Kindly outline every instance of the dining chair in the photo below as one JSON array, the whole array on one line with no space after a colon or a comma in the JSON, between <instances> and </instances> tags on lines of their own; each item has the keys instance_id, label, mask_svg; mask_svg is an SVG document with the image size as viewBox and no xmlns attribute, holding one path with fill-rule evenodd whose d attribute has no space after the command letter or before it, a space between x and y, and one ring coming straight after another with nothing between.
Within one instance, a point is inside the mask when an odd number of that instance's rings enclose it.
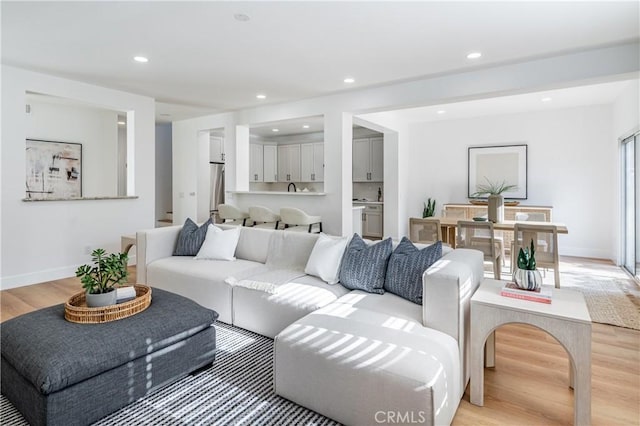
<instances>
[{"instance_id":1,"label":"dining chair","mask_svg":"<svg viewBox=\"0 0 640 426\"><path fill-rule=\"evenodd\" d=\"M440 220L436 218L428 217L430 218L410 218L409 225L409 240L415 243L431 244L442 240L442 236Z\"/></svg>"},{"instance_id":2,"label":"dining chair","mask_svg":"<svg viewBox=\"0 0 640 426\"><path fill-rule=\"evenodd\" d=\"M527 222L531 221L536 222L547 222L547 218L545 213L539 212L515 212L515 222ZM516 237L514 233L514 237L510 244L510 249L511 271L513 272L515 263L514 263L517 258L517 253L518 253L515 249L515 243ZM549 245L548 236L543 236L543 238L539 239L538 243L545 251Z\"/></svg>"},{"instance_id":3,"label":"dining chair","mask_svg":"<svg viewBox=\"0 0 640 426\"><path fill-rule=\"evenodd\" d=\"M462 248L475 249L481 251L484 256L484 260L493 264L494 279L500 280L504 248L501 240L495 238L493 223L488 221L461 221L457 223L458 234L456 248Z\"/></svg>"},{"instance_id":4,"label":"dining chair","mask_svg":"<svg viewBox=\"0 0 640 426\"><path fill-rule=\"evenodd\" d=\"M554 283L556 288L560 288L559 262L558 243L558 234L556 225L529 224L517 222L514 226L514 252L512 259L516 259L520 249L530 247L532 240L534 244L536 265L537 268L550 268L554 269ZM539 244L544 241L546 244Z\"/></svg>"}]
</instances>

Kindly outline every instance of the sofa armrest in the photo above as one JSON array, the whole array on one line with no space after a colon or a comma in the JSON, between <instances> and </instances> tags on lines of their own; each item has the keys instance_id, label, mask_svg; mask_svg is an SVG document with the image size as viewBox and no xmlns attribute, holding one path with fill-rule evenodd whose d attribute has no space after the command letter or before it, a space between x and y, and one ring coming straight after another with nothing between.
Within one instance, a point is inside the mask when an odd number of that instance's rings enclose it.
<instances>
[{"instance_id":1,"label":"sofa armrest","mask_svg":"<svg viewBox=\"0 0 640 426\"><path fill-rule=\"evenodd\" d=\"M180 230L182 229L182 225L177 226L163 227L136 232L136 254L137 258L136 275L136 282L140 284L147 284L147 265L158 259L172 256Z\"/></svg>"},{"instance_id":2,"label":"sofa armrest","mask_svg":"<svg viewBox=\"0 0 640 426\"><path fill-rule=\"evenodd\" d=\"M484 273L482 252L468 249L456 249L446 255L430 267L423 275L423 325L450 335L457 341L460 353L462 389L466 387L469 376L470 308L470 299L483 279Z\"/></svg>"}]
</instances>

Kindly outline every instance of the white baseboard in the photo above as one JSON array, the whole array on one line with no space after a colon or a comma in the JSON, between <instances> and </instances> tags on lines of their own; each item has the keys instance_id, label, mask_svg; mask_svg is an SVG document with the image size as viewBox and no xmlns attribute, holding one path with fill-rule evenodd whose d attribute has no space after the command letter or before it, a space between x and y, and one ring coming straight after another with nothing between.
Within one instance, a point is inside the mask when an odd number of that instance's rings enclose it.
<instances>
[{"instance_id":1,"label":"white baseboard","mask_svg":"<svg viewBox=\"0 0 640 426\"><path fill-rule=\"evenodd\" d=\"M562 247L559 243L560 249L560 256L565 256L580 257L598 259L609 259L615 261L615 257L609 250L603 249L588 249L576 247Z\"/></svg>"},{"instance_id":2,"label":"white baseboard","mask_svg":"<svg viewBox=\"0 0 640 426\"><path fill-rule=\"evenodd\" d=\"M81 264L50 269L5 277L0 278L0 290L4 290L36 284L75 276L75 272ZM134 256L129 259L128 265L136 265L136 257Z\"/></svg>"}]
</instances>

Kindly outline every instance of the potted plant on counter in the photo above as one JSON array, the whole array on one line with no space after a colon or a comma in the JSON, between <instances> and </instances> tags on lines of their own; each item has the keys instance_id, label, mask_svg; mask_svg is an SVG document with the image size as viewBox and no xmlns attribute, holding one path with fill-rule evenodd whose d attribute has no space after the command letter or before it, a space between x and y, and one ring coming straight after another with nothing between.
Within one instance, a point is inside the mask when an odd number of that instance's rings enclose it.
<instances>
[{"instance_id":1,"label":"potted plant on counter","mask_svg":"<svg viewBox=\"0 0 640 426\"><path fill-rule=\"evenodd\" d=\"M117 300L116 291L116 287L122 283L126 283L128 276L127 263L128 265L128 255L125 253L114 253L107 255L104 249L98 248L91 253L94 265L81 265L76 271L76 276L80 277L82 285L86 292L86 301L88 307L100 307L104 306L115 305Z\"/></svg>"},{"instance_id":2,"label":"potted plant on counter","mask_svg":"<svg viewBox=\"0 0 640 426\"><path fill-rule=\"evenodd\" d=\"M427 202L424 203L423 213L422 217L424 218L428 217L432 217L435 215L435 211L436 199L432 200L431 198L428 198Z\"/></svg>"},{"instance_id":3,"label":"potted plant on counter","mask_svg":"<svg viewBox=\"0 0 640 426\"><path fill-rule=\"evenodd\" d=\"M541 273L536 269L535 250L533 238L531 242L530 248L520 248L517 260L517 268L514 269L513 276L514 282L522 289L534 291L540 288L542 281Z\"/></svg>"},{"instance_id":4,"label":"potted plant on counter","mask_svg":"<svg viewBox=\"0 0 640 426\"><path fill-rule=\"evenodd\" d=\"M500 183L496 182L492 182L487 178L485 176L486 184L481 184L476 187L477 191L472 195L475 197L479 197L488 196L488 220L494 223L504 221L504 200L501 194L508 191L518 190L518 185L510 185L503 181Z\"/></svg>"}]
</instances>

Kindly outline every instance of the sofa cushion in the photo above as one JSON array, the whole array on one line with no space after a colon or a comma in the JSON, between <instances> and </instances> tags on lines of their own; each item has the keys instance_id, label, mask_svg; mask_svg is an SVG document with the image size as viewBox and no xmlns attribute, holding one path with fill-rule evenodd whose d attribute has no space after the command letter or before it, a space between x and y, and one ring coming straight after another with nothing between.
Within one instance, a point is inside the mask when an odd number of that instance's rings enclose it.
<instances>
[{"instance_id":1,"label":"sofa cushion","mask_svg":"<svg viewBox=\"0 0 640 426\"><path fill-rule=\"evenodd\" d=\"M385 278L384 289L417 304L421 304L423 296L423 284L422 277L424 272L434 263L442 257L442 242L439 241L425 248L421 249L416 248L408 238L403 237L401 241L391 255L389 261Z\"/></svg>"},{"instance_id":2,"label":"sofa cushion","mask_svg":"<svg viewBox=\"0 0 640 426\"><path fill-rule=\"evenodd\" d=\"M198 225L189 218L187 218L178 236L176 245L173 254L175 256L195 256L200 249L205 239L208 227L208 225L212 223L211 219L207 220L204 224L198 227Z\"/></svg>"},{"instance_id":3,"label":"sofa cushion","mask_svg":"<svg viewBox=\"0 0 640 426\"><path fill-rule=\"evenodd\" d=\"M321 233L316 242L307 262L305 269L306 273L320 278L329 284L335 284L339 282L339 274L341 261L348 242L348 237L331 237L325 234Z\"/></svg>"},{"instance_id":4,"label":"sofa cushion","mask_svg":"<svg viewBox=\"0 0 640 426\"><path fill-rule=\"evenodd\" d=\"M264 265L260 263L238 259L232 262L216 260L206 261L195 260L193 257L179 256L157 259L147 266L147 284L152 286L170 291L192 299L204 306L218 312L220 321L232 324L232 290L230 285L225 282L226 278L233 275L248 275L264 269Z\"/></svg>"},{"instance_id":5,"label":"sofa cushion","mask_svg":"<svg viewBox=\"0 0 640 426\"><path fill-rule=\"evenodd\" d=\"M305 267L318 237L318 234L301 233L293 232L280 232L273 231L269 244L269 248L265 264L272 269L284 269L304 271Z\"/></svg>"},{"instance_id":6,"label":"sofa cushion","mask_svg":"<svg viewBox=\"0 0 640 426\"><path fill-rule=\"evenodd\" d=\"M252 289L238 285L233 287L233 320L235 325L272 338L290 324L312 312L335 301L350 291L339 285L330 285L319 278L308 275L304 275L289 282L277 285L274 292L269 292Z\"/></svg>"},{"instance_id":7,"label":"sofa cushion","mask_svg":"<svg viewBox=\"0 0 640 426\"><path fill-rule=\"evenodd\" d=\"M215 226L210 224L207 229L206 237L202 245L195 258L198 260L225 260L230 261L235 260L234 253L235 253L241 230L239 226L231 229L223 230Z\"/></svg>"},{"instance_id":8,"label":"sofa cushion","mask_svg":"<svg viewBox=\"0 0 640 426\"><path fill-rule=\"evenodd\" d=\"M383 295L369 293L359 290L355 290L337 299L335 303L340 303L356 309L378 312L394 318L394 324L404 327L410 322L422 326L422 319L423 315L422 306L418 305L392 293L386 291Z\"/></svg>"},{"instance_id":9,"label":"sofa cushion","mask_svg":"<svg viewBox=\"0 0 640 426\"><path fill-rule=\"evenodd\" d=\"M392 249L392 242L390 238L372 245L368 245L358 234L354 234L352 239L345 251L340 269L340 281L346 288L354 290L363 290L371 293L384 294L384 282L387 265Z\"/></svg>"},{"instance_id":10,"label":"sofa cushion","mask_svg":"<svg viewBox=\"0 0 640 426\"><path fill-rule=\"evenodd\" d=\"M239 259L244 259L262 263L266 262L271 236L276 231L268 229L261 229L253 227L241 227L241 231L235 255Z\"/></svg>"}]
</instances>

